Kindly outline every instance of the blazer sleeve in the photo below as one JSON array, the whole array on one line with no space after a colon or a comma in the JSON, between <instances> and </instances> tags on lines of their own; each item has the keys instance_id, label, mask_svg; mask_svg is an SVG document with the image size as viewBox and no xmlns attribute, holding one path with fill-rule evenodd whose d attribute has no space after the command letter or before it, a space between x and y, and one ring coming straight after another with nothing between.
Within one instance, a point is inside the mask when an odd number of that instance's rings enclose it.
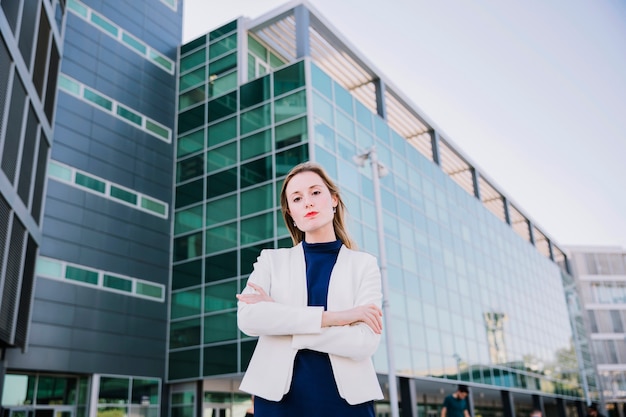
<instances>
[{"instance_id":1,"label":"blazer sleeve","mask_svg":"<svg viewBox=\"0 0 626 417\"><path fill-rule=\"evenodd\" d=\"M323 307L313 307L293 305L279 302L261 302L250 305L239 300L237 316L239 329L248 336L275 335L292 335L302 333L320 333ZM254 269L248 280L262 287L267 293L271 295L271 285L273 284L271 250L263 250L254 265ZM247 286L242 292L243 294L256 292L251 287Z\"/></svg>"},{"instance_id":2,"label":"blazer sleeve","mask_svg":"<svg viewBox=\"0 0 626 417\"><path fill-rule=\"evenodd\" d=\"M372 356L376 351L380 342L381 336L375 333L370 327L363 323L358 323L353 325L339 326L324 328L318 334L302 334L294 335L291 346L297 349L309 349L345 357L357 360L362 360ZM362 305L375 304L380 307L382 303L381 276L375 257L368 255L364 268L357 272L361 277L353 277L359 284L356 290L354 306ZM360 258L358 262L364 262Z\"/></svg>"}]
</instances>

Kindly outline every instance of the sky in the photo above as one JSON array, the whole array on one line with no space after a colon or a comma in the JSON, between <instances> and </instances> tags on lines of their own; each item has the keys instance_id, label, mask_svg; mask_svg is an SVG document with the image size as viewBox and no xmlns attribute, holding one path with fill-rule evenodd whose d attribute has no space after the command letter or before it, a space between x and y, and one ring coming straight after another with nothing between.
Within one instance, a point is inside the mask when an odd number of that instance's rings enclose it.
<instances>
[{"instance_id":1,"label":"sky","mask_svg":"<svg viewBox=\"0 0 626 417\"><path fill-rule=\"evenodd\" d=\"M308 0L310 4L363 56L435 126L450 143L545 234L562 249L572 246L617 246L626 250L626 2L619 0L536 0L514 1L490 0ZM189 41L240 16L256 18L287 2L274 0L183 0L183 42Z\"/></svg>"}]
</instances>

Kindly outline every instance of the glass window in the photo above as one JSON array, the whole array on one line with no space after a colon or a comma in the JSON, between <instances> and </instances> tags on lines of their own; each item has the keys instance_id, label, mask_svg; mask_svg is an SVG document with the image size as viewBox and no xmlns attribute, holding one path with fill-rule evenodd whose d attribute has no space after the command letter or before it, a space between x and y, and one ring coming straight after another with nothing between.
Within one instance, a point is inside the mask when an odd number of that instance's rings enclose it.
<instances>
[{"instance_id":1,"label":"glass window","mask_svg":"<svg viewBox=\"0 0 626 417\"><path fill-rule=\"evenodd\" d=\"M300 142L306 141L308 137L307 132L307 126L306 117L305 117L280 125L275 128L276 149L280 149Z\"/></svg>"},{"instance_id":2,"label":"glass window","mask_svg":"<svg viewBox=\"0 0 626 417\"><path fill-rule=\"evenodd\" d=\"M100 381L100 385L98 399L98 404L125 404L129 402L130 386L130 380L127 378L118 378L101 376Z\"/></svg>"},{"instance_id":3,"label":"glass window","mask_svg":"<svg viewBox=\"0 0 626 417\"><path fill-rule=\"evenodd\" d=\"M237 111L237 92L233 91L232 93L226 94L212 100L208 102L207 106L207 110L208 120L210 122L220 119L229 115Z\"/></svg>"},{"instance_id":4,"label":"glass window","mask_svg":"<svg viewBox=\"0 0 626 417\"><path fill-rule=\"evenodd\" d=\"M315 144L318 145L323 146L328 149L334 151L335 149L335 133L333 129L327 125L316 119L315 122L314 132L315 136Z\"/></svg>"},{"instance_id":5,"label":"glass window","mask_svg":"<svg viewBox=\"0 0 626 417\"><path fill-rule=\"evenodd\" d=\"M211 226L215 224L234 219L237 217L237 195L234 194L227 197L220 198L207 203L206 208L206 212L207 226Z\"/></svg>"},{"instance_id":6,"label":"glass window","mask_svg":"<svg viewBox=\"0 0 626 417\"><path fill-rule=\"evenodd\" d=\"M180 77L179 86L179 91L183 91L200 84L203 84L206 80L206 68L207 67L203 66L190 72Z\"/></svg>"},{"instance_id":7,"label":"glass window","mask_svg":"<svg viewBox=\"0 0 626 417\"><path fill-rule=\"evenodd\" d=\"M244 161L248 159L271 151L272 147L271 136L271 130L268 129L241 139L240 143L241 155L241 160Z\"/></svg>"},{"instance_id":8,"label":"glass window","mask_svg":"<svg viewBox=\"0 0 626 417\"><path fill-rule=\"evenodd\" d=\"M177 157L182 157L188 154L196 152L204 148L204 135L205 131L202 129L199 130L184 136L178 137L177 148Z\"/></svg>"},{"instance_id":9,"label":"glass window","mask_svg":"<svg viewBox=\"0 0 626 417\"><path fill-rule=\"evenodd\" d=\"M350 116L354 115L353 114L353 100L352 95L338 84L334 82L334 86L335 100L336 105L344 111Z\"/></svg>"},{"instance_id":10,"label":"glass window","mask_svg":"<svg viewBox=\"0 0 626 417\"><path fill-rule=\"evenodd\" d=\"M162 286L145 282L139 282L139 280L136 284L136 293L139 295L143 295L149 297L160 299L163 299L163 292L164 288Z\"/></svg>"},{"instance_id":11,"label":"glass window","mask_svg":"<svg viewBox=\"0 0 626 417\"><path fill-rule=\"evenodd\" d=\"M162 203L149 198L142 195L140 203L140 206L145 209L161 215L166 215L166 205Z\"/></svg>"},{"instance_id":12,"label":"glass window","mask_svg":"<svg viewBox=\"0 0 626 417\"><path fill-rule=\"evenodd\" d=\"M238 233L237 223L233 222L228 224L208 229L206 232L206 253L208 254L219 251L237 247Z\"/></svg>"},{"instance_id":13,"label":"glass window","mask_svg":"<svg viewBox=\"0 0 626 417\"><path fill-rule=\"evenodd\" d=\"M50 259L42 258L38 258L36 266L36 273L43 276L61 278L62 274L63 266L61 262L55 261Z\"/></svg>"},{"instance_id":14,"label":"glass window","mask_svg":"<svg viewBox=\"0 0 626 417\"><path fill-rule=\"evenodd\" d=\"M250 80L255 78L256 76L256 60L255 56L249 53L248 56L248 79Z\"/></svg>"},{"instance_id":15,"label":"glass window","mask_svg":"<svg viewBox=\"0 0 626 417\"><path fill-rule=\"evenodd\" d=\"M176 290L201 284L202 280L202 261L198 259L193 261L179 264L173 266L172 290Z\"/></svg>"},{"instance_id":16,"label":"glass window","mask_svg":"<svg viewBox=\"0 0 626 417\"><path fill-rule=\"evenodd\" d=\"M190 130L194 130L205 124L205 109L206 105L200 105L185 111L179 114L178 119L178 132L179 134Z\"/></svg>"},{"instance_id":17,"label":"glass window","mask_svg":"<svg viewBox=\"0 0 626 417\"><path fill-rule=\"evenodd\" d=\"M123 31L122 36L122 40L126 45L135 50L143 55L145 55L147 51L147 48L145 44L139 40L129 34Z\"/></svg>"},{"instance_id":18,"label":"glass window","mask_svg":"<svg viewBox=\"0 0 626 417\"><path fill-rule=\"evenodd\" d=\"M235 280L225 283L209 285L205 287L205 312L210 312L235 308L237 308L237 300L234 295L234 294L238 293L237 282L238 281ZM233 328L236 329L236 322Z\"/></svg>"},{"instance_id":19,"label":"glass window","mask_svg":"<svg viewBox=\"0 0 626 417\"><path fill-rule=\"evenodd\" d=\"M276 176L278 177L286 174L296 165L307 160L308 160L308 147L305 143L303 145L293 148L287 150L276 154Z\"/></svg>"},{"instance_id":20,"label":"glass window","mask_svg":"<svg viewBox=\"0 0 626 417\"><path fill-rule=\"evenodd\" d=\"M114 289L127 292L132 292L132 281L121 277L109 275L105 274L103 278L103 286Z\"/></svg>"},{"instance_id":21,"label":"glass window","mask_svg":"<svg viewBox=\"0 0 626 417\"><path fill-rule=\"evenodd\" d=\"M332 90L332 79L322 70L317 66L311 63L311 75L313 87L329 99L331 100L333 99Z\"/></svg>"},{"instance_id":22,"label":"glass window","mask_svg":"<svg viewBox=\"0 0 626 417\"><path fill-rule=\"evenodd\" d=\"M86 19L88 16L88 8L81 4L76 1L71 0L67 2L67 4L68 8L75 12L79 15Z\"/></svg>"},{"instance_id":23,"label":"glass window","mask_svg":"<svg viewBox=\"0 0 626 417\"><path fill-rule=\"evenodd\" d=\"M204 322L204 343L210 343L237 339L237 330L238 332L236 312L228 312L228 313L213 315L205 317Z\"/></svg>"},{"instance_id":24,"label":"glass window","mask_svg":"<svg viewBox=\"0 0 626 417\"><path fill-rule=\"evenodd\" d=\"M270 80L269 76L264 76L241 86L240 89L240 108L243 109L253 106L267 100L271 97L270 86Z\"/></svg>"},{"instance_id":25,"label":"glass window","mask_svg":"<svg viewBox=\"0 0 626 417\"><path fill-rule=\"evenodd\" d=\"M95 104L100 107L104 108L110 111L112 111L113 106L113 102L93 90L92 90L87 87L83 88L83 97L87 100Z\"/></svg>"},{"instance_id":26,"label":"glass window","mask_svg":"<svg viewBox=\"0 0 626 417\"><path fill-rule=\"evenodd\" d=\"M274 235L274 224L273 213L269 212L258 216L242 220L241 221L241 243L242 245L272 238Z\"/></svg>"},{"instance_id":27,"label":"glass window","mask_svg":"<svg viewBox=\"0 0 626 417\"><path fill-rule=\"evenodd\" d=\"M273 186L271 183L262 186L247 190L241 193L241 203L240 205L241 217L252 213L269 209L274 206L273 199Z\"/></svg>"},{"instance_id":28,"label":"glass window","mask_svg":"<svg viewBox=\"0 0 626 417\"><path fill-rule=\"evenodd\" d=\"M366 149L374 145L374 138L370 132L364 129L359 125L357 125L357 131L356 140L357 146L361 149Z\"/></svg>"},{"instance_id":29,"label":"glass window","mask_svg":"<svg viewBox=\"0 0 626 417\"><path fill-rule=\"evenodd\" d=\"M178 109L181 110L185 109L194 105L206 101L205 86L203 85L199 87L191 90L184 93L179 96L179 104Z\"/></svg>"},{"instance_id":30,"label":"glass window","mask_svg":"<svg viewBox=\"0 0 626 417\"><path fill-rule=\"evenodd\" d=\"M98 284L98 273L93 271L86 270L84 269L71 266L67 265L65 273L65 277L68 279L91 284L96 285Z\"/></svg>"},{"instance_id":31,"label":"glass window","mask_svg":"<svg viewBox=\"0 0 626 417\"><path fill-rule=\"evenodd\" d=\"M200 176L204 174L204 154L200 154L189 158L185 159L178 162L176 168L176 176L177 182L183 182L192 178Z\"/></svg>"},{"instance_id":32,"label":"glass window","mask_svg":"<svg viewBox=\"0 0 626 417\"><path fill-rule=\"evenodd\" d=\"M241 188L243 188L261 183L271 179L272 177L272 160L271 156L267 156L241 165Z\"/></svg>"},{"instance_id":33,"label":"glass window","mask_svg":"<svg viewBox=\"0 0 626 417\"><path fill-rule=\"evenodd\" d=\"M282 98L275 101L274 106L274 110L275 120L277 123L283 120L291 118L306 112L306 90L302 90L298 92Z\"/></svg>"},{"instance_id":34,"label":"glass window","mask_svg":"<svg viewBox=\"0 0 626 417\"><path fill-rule=\"evenodd\" d=\"M72 170L69 168L56 163L54 161L50 161L48 165L48 175L66 181L71 182L72 178Z\"/></svg>"},{"instance_id":35,"label":"glass window","mask_svg":"<svg viewBox=\"0 0 626 417\"><path fill-rule=\"evenodd\" d=\"M153 48L148 51L148 58L154 63L173 73L173 69L174 63L165 56L154 50Z\"/></svg>"},{"instance_id":36,"label":"glass window","mask_svg":"<svg viewBox=\"0 0 626 417\"><path fill-rule=\"evenodd\" d=\"M174 260L176 261L183 260L191 258L196 257L202 254L202 233L197 233L185 236L174 239Z\"/></svg>"},{"instance_id":37,"label":"glass window","mask_svg":"<svg viewBox=\"0 0 626 417\"><path fill-rule=\"evenodd\" d=\"M222 121L213 125L208 127L208 146L211 147L218 144L229 140L237 136L237 119L238 118L234 117L229 119Z\"/></svg>"},{"instance_id":38,"label":"glass window","mask_svg":"<svg viewBox=\"0 0 626 417\"><path fill-rule=\"evenodd\" d=\"M170 348L173 349L182 347L195 346L200 344L200 337L201 327L199 318L195 318L188 320L171 322L170 327ZM170 359L172 356L170 353Z\"/></svg>"},{"instance_id":39,"label":"glass window","mask_svg":"<svg viewBox=\"0 0 626 417\"><path fill-rule=\"evenodd\" d=\"M170 131L168 128L161 126L155 122L147 118L145 120L145 129L155 135L160 137L169 142L170 142Z\"/></svg>"},{"instance_id":40,"label":"glass window","mask_svg":"<svg viewBox=\"0 0 626 417\"><path fill-rule=\"evenodd\" d=\"M241 114L241 134L244 135L253 131L269 126L271 123L271 106L269 103L251 110L250 110Z\"/></svg>"},{"instance_id":41,"label":"glass window","mask_svg":"<svg viewBox=\"0 0 626 417\"><path fill-rule=\"evenodd\" d=\"M336 127L338 132L349 139L354 140L355 138L354 123L352 119L348 117L343 113L337 110L336 115Z\"/></svg>"},{"instance_id":42,"label":"glass window","mask_svg":"<svg viewBox=\"0 0 626 417\"><path fill-rule=\"evenodd\" d=\"M282 94L300 87L304 86L305 81L304 66L304 61L299 62L280 70L277 70L274 74L274 96L278 96Z\"/></svg>"},{"instance_id":43,"label":"glass window","mask_svg":"<svg viewBox=\"0 0 626 417\"><path fill-rule=\"evenodd\" d=\"M189 52L197 48L206 44L206 35L203 35L181 46L181 51L180 49L181 57L185 55Z\"/></svg>"},{"instance_id":44,"label":"glass window","mask_svg":"<svg viewBox=\"0 0 626 417\"><path fill-rule=\"evenodd\" d=\"M132 381L132 395L131 400L133 404L137 404L146 405L146 400L151 405L156 405L160 404L160 384L158 379L144 379L134 378Z\"/></svg>"},{"instance_id":45,"label":"glass window","mask_svg":"<svg viewBox=\"0 0 626 417\"><path fill-rule=\"evenodd\" d=\"M316 161L321 164L332 178L337 178L336 157L322 148L316 147L315 151Z\"/></svg>"},{"instance_id":46,"label":"glass window","mask_svg":"<svg viewBox=\"0 0 626 417\"><path fill-rule=\"evenodd\" d=\"M264 60L266 60L267 52L267 48L266 48L258 41L253 37L249 35L248 38L248 49L258 57Z\"/></svg>"},{"instance_id":47,"label":"glass window","mask_svg":"<svg viewBox=\"0 0 626 417\"><path fill-rule=\"evenodd\" d=\"M237 64L237 53L235 52L222 58L216 60L209 64L209 80L218 77L223 74L231 70L236 68Z\"/></svg>"},{"instance_id":48,"label":"glass window","mask_svg":"<svg viewBox=\"0 0 626 417\"><path fill-rule=\"evenodd\" d=\"M270 66L274 69L281 66L285 64L285 61L284 61L272 52L270 50Z\"/></svg>"},{"instance_id":49,"label":"glass window","mask_svg":"<svg viewBox=\"0 0 626 417\"><path fill-rule=\"evenodd\" d=\"M196 315L201 313L202 293L200 287L195 289L172 293L171 298L171 318L173 319Z\"/></svg>"},{"instance_id":50,"label":"glass window","mask_svg":"<svg viewBox=\"0 0 626 417\"><path fill-rule=\"evenodd\" d=\"M91 15L91 22L112 35L116 38L118 37L118 28L113 24L103 17L96 13L92 12Z\"/></svg>"},{"instance_id":51,"label":"glass window","mask_svg":"<svg viewBox=\"0 0 626 417\"><path fill-rule=\"evenodd\" d=\"M327 101L318 94L314 92L313 97L313 108L314 114L318 117L328 125L330 126L334 126L334 111L333 107L331 103Z\"/></svg>"},{"instance_id":52,"label":"glass window","mask_svg":"<svg viewBox=\"0 0 626 417\"><path fill-rule=\"evenodd\" d=\"M356 100L355 102L356 112L356 116L357 122L365 128L370 131L372 130L372 112L361 103L360 101Z\"/></svg>"},{"instance_id":53,"label":"glass window","mask_svg":"<svg viewBox=\"0 0 626 417\"><path fill-rule=\"evenodd\" d=\"M219 96L220 95L236 88L238 80L237 79L237 71L233 71L214 79L209 80L209 97Z\"/></svg>"},{"instance_id":54,"label":"glass window","mask_svg":"<svg viewBox=\"0 0 626 417\"><path fill-rule=\"evenodd\" d=\"M237 188L237 184L238 176L236 167L210 175L207 179L207 200L220 195L235 191Z\"/></svg>"},{"instance_id":55,"label":"glass window","mask_svg":"<svg viewBox=\"0 0 626 417\"><path fill-rule=\"evenodd\" d=\"M227 345L221 345L204 348L204 359L203 376L226 374L237 372L237 348L236 344L231 344Z\"/></svg>"},{"instance_id":56,"label":"glass window","mask_svg":"<svg viewBox=\"0 0 626 417\"><path fill-rule=\"evenodd\" d=\"M204 200L204 182L202 178L201 179L182 185L178 185L176 188L176 206L177 208L186 206Z\"/></svg>"},{"instance_id":57,"label":"glass window","mask_svg":"<svg viewBox=\"0 0 626 417\"><path fill-rule=\"evenodd\" d=\"M207 283L237 276L238 275L237 268L237 250L213 256L209 256L205 258L205 282Z\"/></svg>"},{"instance_id":58,"label":"glass window","mask_svg":"<svg viewBox=\"0 0 626 417\"><path fill-rule=\"evenodd\" d=\"M133 192L123 189L113 185L110 185L110 193L111 197L127 202L136 206L137 202L137 194Z\"/></svg>"},{"instance_id":59,"label":"glass window","mask_svg":"<svg viewBox=\"0 0 626 417\"><path fill-rule=\"evenodd\" d=\"M181 379L198 378L200 371L200 349L192 349L179 352L170 352L169 356L168 371L169 369L168 377L173 380Z\"/></svg>"},{"instance_id":60,"label":"glass window","mask_svg":"<svg viewBox=\"0 0 626 417\"><path fill-rule=\"evenodd\" d=\"M180 72L183 73L190 69L195 67L206 62L206 49L202 48L180 59Z\"/></svg>"},{"instance_id":61,"label":"glass window","mask_svg":"<svg viewBox=\"0 0 626 417\"><path fill-rule=\"evenodd\" d=\"M180 211L175 214L174 229L174 234L179 234L201 229L203 225L202 222L202 207L201 205L193 207Z\"/></svg>"},{"instance_id":62,"label":"glass window","mask_svg":"<svg viewBox=\"0 0 626 417\"><path fill-rule=\"evenodd\" d=\"M387 124L383 119L378 116L374 117L374 124L376 136L383 141L383 143L387 144L389 139L389 128Z\"/></svg>"},{"instance_id":63,"label":"glass window","mask_svg":"<svg viewBox=\"0 0 626 417\"><path fill-rule=\"evenodd\" d=\"M60 404L76 404L75 398L72 394L76 392L77 384L77 379L75 378L50 376L39 375L37 383L37 389L35 401L37 405Z\"/></svg>"},{"instance_id":64,"label":"glass window","mask_svg":"<svg viewBox=\"0 0 626 417\"><path fill-rule=\"evenodd\" d=\"M60 88L71 93L75 95L80 95L80 84L77 82L67 77L60 73L59 78L59 88Z\"/></svg>"},{"instance_id":65,"label":"glass window","mask_svg":"<svg viewBox=\"0 0 626 417\"><path fill-rule=\"evenodd\" d=\"M227 34L232 31L236 30L237 26L237 20L235 20L231 22L222 26L221 27L210 32L209 36L209 40L212 41L221 37L222 36Z\"/></svg>"},{"instance_id":66,"label":"glass window","mask_svg":"<svg viewBox=\"0 0 626 417\"><path fill-rule=\"evenodd\" d=\"M237 163L237 142L232 142L228 144L217 148L212 149L207 152L207 172L211 172Z\"/></svg>"},{"instance_id":67,"label":"glass window","mask_svg":"<svg viewBox=\"0 0 626 417\"><path fill-rule=\"evenodd\" d=\"M233 34L222 39L214 43L209 46L209 60L217 57L237 48L237 33L233 33Z\"/></svg>"}]
</instances>

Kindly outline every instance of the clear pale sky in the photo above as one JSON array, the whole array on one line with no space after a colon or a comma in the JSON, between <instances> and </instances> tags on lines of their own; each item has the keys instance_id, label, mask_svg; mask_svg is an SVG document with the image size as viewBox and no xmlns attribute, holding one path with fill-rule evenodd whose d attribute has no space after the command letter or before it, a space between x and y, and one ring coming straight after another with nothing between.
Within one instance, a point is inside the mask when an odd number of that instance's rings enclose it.
<instances>
[{"instance_id":1,"label":"clear pale sky","mask_svg":"<svg viewBox=\"0 0 626 417\"><path fill-rule=\"evenodd\" d=\"M310 4L329 22L433 123L453 145L550 238L562 248L571 245L619 246L626 249L626 2L619 0L534 0L518 1L484 0L471 1L459 0L310 0ZM188 41L240 16L256 18L286 2L273 0L183 0L183 41Z\"/></svg>"}]
</instances>

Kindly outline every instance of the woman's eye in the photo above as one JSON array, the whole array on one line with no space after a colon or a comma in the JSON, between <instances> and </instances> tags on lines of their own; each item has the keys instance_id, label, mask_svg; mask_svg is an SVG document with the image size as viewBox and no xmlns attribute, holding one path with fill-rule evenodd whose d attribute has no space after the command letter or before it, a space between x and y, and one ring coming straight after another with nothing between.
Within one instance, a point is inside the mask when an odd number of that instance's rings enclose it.
<instances>
[{"instance_id":1,"label":"woman's eye","mask_svg":"<svg viewBox=\"0 0 626 417\"><path fill-rule=\"evenodd\" d=\"M301 197L296 197L291 201L296 202L300 201Z\"/></svg>"},{"instance_id":2,"label":"woman's eye","mask_svg":"<svg viewBox=\"0 0 626 417\"><path fill-rule=\"evenodd\" d=\"M320 191L319 190L315 190L313 193L313 195L321 194L320 193Z\"/></svg>"}]
</instances>

